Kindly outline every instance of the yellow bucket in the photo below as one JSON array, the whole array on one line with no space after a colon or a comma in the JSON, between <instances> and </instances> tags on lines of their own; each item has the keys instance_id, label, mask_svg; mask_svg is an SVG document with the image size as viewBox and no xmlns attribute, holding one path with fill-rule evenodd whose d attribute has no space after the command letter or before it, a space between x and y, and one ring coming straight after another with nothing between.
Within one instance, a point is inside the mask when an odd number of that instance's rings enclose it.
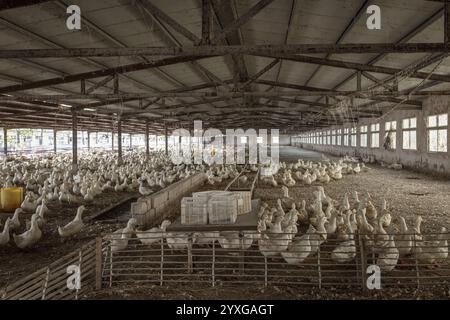
<instances>
[{"instance_id":1,"label":"yellow bucket","mask_svg":"<svg viewBox=\"0 0 450 320\"><path fill-rule=\"evenodd\" d=\"M1 188L0 195L0 199L1 207L2 211L11 212L20 207L23 201L23 188Z\"/></svg>"}]
</instances>

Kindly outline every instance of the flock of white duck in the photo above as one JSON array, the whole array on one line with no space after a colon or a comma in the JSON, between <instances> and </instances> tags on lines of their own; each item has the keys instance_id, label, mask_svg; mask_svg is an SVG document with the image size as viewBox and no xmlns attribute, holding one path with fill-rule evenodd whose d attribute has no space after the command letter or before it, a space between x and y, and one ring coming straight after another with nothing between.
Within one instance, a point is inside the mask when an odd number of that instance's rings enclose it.
<instances>
[{"instance_id":1,"label":"flock of white duck","mask_svg":"<svg viewBox=\"0 0 450 320\"><path fill-rule=\"evenodd\" d=\"M363 163L356 163L353 167L352 163L344 161L344 159L341 159L336 162L328 160L323 162L305 161L300 159L295 163L286 163L282 162L280 165L281 170L279 174L266 177L263 180L269 185L276 187L280 184L284 185L288 187L292 187L299 183L310 185L316 182L320 184L326 184L334 180L341 180L345 174L358 174L362 172L366 172L370 169Z\"/></svg>"},{"instance_id":2,"label":"flock of white duck","mask_svg":"<svg viewBox=\"0 0 450 320\"><path fill-rule=\"evenodd\" d=\"M289 197L289 186L293 186L291 172L297 177L313 175L317 178L329 175L357 173L369 168L357 165L353 167L343 161L324 163L326 164L299 161L295 164L281 164L282 170L277 174L279 182L273 177L267 178L281 184L282 196L273 208L263 202L258 213L259 218L257 232L245 231L241 234L233 231L219 232L197 232L192 234L166 231L171 222L165 219L160 226L144 231L136 228L136 222L132 218L125 229L118 230L111 238L113 253L127 248L129 239L136 235L142 245L148 246L165 241L171 250L187 250L189 245L210 245L217 241L222 248L232 250L247 250L256 244L261 254L268 258L281 256L287 264L301 265L308 257L315 256L322 245L331 248L330 257L336 264L344 264L355 260L357 252L356 233L362 237L366 251L382 271L391 271L404 260L413 257L420 263L426 264L431 267L447 259L448 255L448 236L446 228L442 228L439 234L428 237L422 235L421 229L422 217L417 215L414 225L408 226L404 217L400 216L393 218L385 200L377 208L368 192L361 198L355 190L350 197L345 193L339 202L326 195L323 186L319 186L314 193L314 199L309 205L305 200L298 202ZM307 229L303 234L298 229Z\"/></svg>"},{"instance_id":3,"label":"flock of white duck","mask_svg":"<svg viewBox=\"0 0 450 320\"><path fill-rule=\"evenodd\" d=\"M299 183L310 185L315 182L321 184L326 184L334 180L339 180L343 178L343 175L350 174L358 174L362 172L366 172L370 169L363 163L357 163L354 165L349 161L342 159L336 162L328 160L323 162L307 161L299 159L297 163L289 163L281 162L280 167L282 174L269 175L262 178L265 183L273 187L277 187L281 184L291 188ZM233 178L240 173L235 166L221 166L217 167L210 167L207 173L207 182L211 185L217 184L229 178ZM249 166L247 171L255 173L260 166L254 164ZM239 178L239 183L244 184L248 181L248 177L243 173Z\"/></svg>"},{"instance_id":4,"label":"flock of white duck","mask_svg":"<svg viewBox=\"0 0 450 320\"><path fill-rule=\"evenodd\" d=\"M275 187L280 185L283 195L273 208L263 202L259 210L257 232L197 232L193 234L167 231L170 221L165 219L160 226L141 231L135 219L131 218L125 227L117 230L109 236L112 252L125 250L134 234L143 245L148 246L165 241L171 250L186 250L192 241L192 245L209 245L217 241L222 248L231 250L248 249L256 243L258 250L267 258L280 256L289 264L300 265L309 257L316 255L322 245L327 245L327 240L333 239L334 246L329 256L335 263L346 263L354 260L357 252L356 233L361 235L365 244L372 254L377 265L384 271L392 271L403 257L414 256L421 263L436 264L448 258L447 230L442 228L441 233L432 239L426 239L421 232L422 216L417 216L414 226L408 226L403 216L393 219L384 199L378 209L367 192L361 199L356 191L352 193L350 202L348 194L344 194L342 200L338 201L326 195L322 185L314 193L314 199L309 205L305 200L297 202L289 196L289 188L300 182L309 185L316 181L322 184L341 179L344 174L356 174L370 169L363 164L353 165L345 160L318 162L300 160L296 163L281 163L280 170L276 175L262 178L266 183ZM79 170L73 173L70 169L70 156L59 155L53 159L33 158L26 161L11 161L3 163L0 175L6 186L26 186L27 195L21 207L6 222L0 237L0 246L9 244L11 232L15 243L21 249L33 246L41 239L48 201L72 202L83 201L89 203L99 194L108 190L123 191L138 191L143 195L151 194L155 186L163 187L199 171L206 172L208 184L220 183L224 179L237 177L239 170L233 165L208 167L202 166L172 165L168 157L156 152L148 161L142 153L132 152L127 155L122 166L118 166L116 156L110 153L91 154L80 159ZM65 226L58 227L58 233L63 238L69 238L80 232L84 225L82 217L85 207L81 204L74 219ZM15 234L21 227L19 215L24 212L33 213L23 234ZM250 171L258 171L258 166L250 166ZM298 232L304 227L305 233Z\"/></svg>"},{"instance_id":5,"label":"flock of white duck","mask_svg":"<svg viewBox=\"0 0 450 320\"><path fill-rule=\"evenodd\" d=\"M92 203L100 194L111 191L122 192L138 192L142 195L148 195L171 184L176 181L190 176L200 170L206 170L203 166L173 165L168 156L160 152L155 152L147 159L145 153L136 151L124 154L122 166L117 164L117 154L109 152L104 152L85 154L79 159L77 172L72 170L71 157L66 154L60 154L53 157L46 157L34 156L30 158L20 157L7 159L1 164L0 179L3 183L3 187L23 187L26 191L26 196L20 208L16 209L12 217L8 217L0 234L0 247L8 244L12 238L17 247L23 249L31 247L40 241L43 235L43 227L47 223L46 215L49 211L47 205L51 202L81 204L74 219L66 225L57 227L59 236L64 239L78 234L84 227L83 219L84 205ZM23 221L24 214L32 214L30 220Z\"/></svg>"}]
</instances>

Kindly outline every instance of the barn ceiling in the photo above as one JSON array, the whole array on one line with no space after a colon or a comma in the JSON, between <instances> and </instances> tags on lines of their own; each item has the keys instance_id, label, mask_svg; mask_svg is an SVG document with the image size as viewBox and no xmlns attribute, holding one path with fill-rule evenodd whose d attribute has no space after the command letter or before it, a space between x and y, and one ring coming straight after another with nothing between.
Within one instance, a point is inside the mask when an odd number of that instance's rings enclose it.
<instances>
[{"instance_id":1,"label":"barn ceiling","mask_svg":"<svg viewBox=\"0 0 450 320\"><path fill-rule=\"evenodd\" d=\"M100 0L56 0L52 1L16 0L0 2L0 126L19 127L70 128L73 114L78 118L78 127L90 130L115 130L120 117L124 132L143 132L148 124L151 131L163 132L164 128L192 128L192 120L202 120L205 125L220 128L278 128L289 133L379 116L390 108L421 109L422 99L431 94L447 94L450 89L450 62L444 40L446 11L444 1L412 0ZM73 3L81 7L81 30L69 30L66 25L67 7ZM367 7L376 3L381 9L381 30L370 30L366 27Z\"/></svg>"}]
</instances>

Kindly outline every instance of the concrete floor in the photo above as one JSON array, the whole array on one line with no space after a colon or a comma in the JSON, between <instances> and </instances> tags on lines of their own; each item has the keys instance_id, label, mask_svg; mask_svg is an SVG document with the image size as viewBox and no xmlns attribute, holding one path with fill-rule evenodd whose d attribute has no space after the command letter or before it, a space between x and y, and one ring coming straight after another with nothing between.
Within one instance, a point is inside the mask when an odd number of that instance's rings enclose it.
<instances>
[{"instance_id":1,"label":"concrete floor","mask_svg":"<svg viewBox=\"0 0 450 320\"><path fill-rule=\"evenodd\" d=\"M312 161L324 160L324 158L323 154L318 152L299 148L298 147L286 146L280 146L279 149L279 153L280 161L295 161L295 162L300 158L306 160L314 160Z\"/></svg>"}]
</instances>

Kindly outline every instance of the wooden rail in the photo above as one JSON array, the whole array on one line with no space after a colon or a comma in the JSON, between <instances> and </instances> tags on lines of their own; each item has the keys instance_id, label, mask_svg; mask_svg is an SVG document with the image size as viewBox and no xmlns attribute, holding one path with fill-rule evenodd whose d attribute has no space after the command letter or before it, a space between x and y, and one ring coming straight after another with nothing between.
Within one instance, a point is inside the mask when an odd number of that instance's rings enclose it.
<instances>
[{"instance_id":1,"label":"wooden rail","mask_svg":"<svg viewBox=\"0 0 450 320\"><path fill-rule=\"evenodd\" d=\"M55 300L68 299L66 300L78 299L80 295L90 292L94 288L95 280L96 252L96 241L94 240L84 245L79 249L68 254L50 264L15 282L6 286L3 290L0 300ZM81 285L81 289L69 289L67 285L68 276L67 267L71 265L76 265L80 267Z\"/></svg>"}]
</instances>

